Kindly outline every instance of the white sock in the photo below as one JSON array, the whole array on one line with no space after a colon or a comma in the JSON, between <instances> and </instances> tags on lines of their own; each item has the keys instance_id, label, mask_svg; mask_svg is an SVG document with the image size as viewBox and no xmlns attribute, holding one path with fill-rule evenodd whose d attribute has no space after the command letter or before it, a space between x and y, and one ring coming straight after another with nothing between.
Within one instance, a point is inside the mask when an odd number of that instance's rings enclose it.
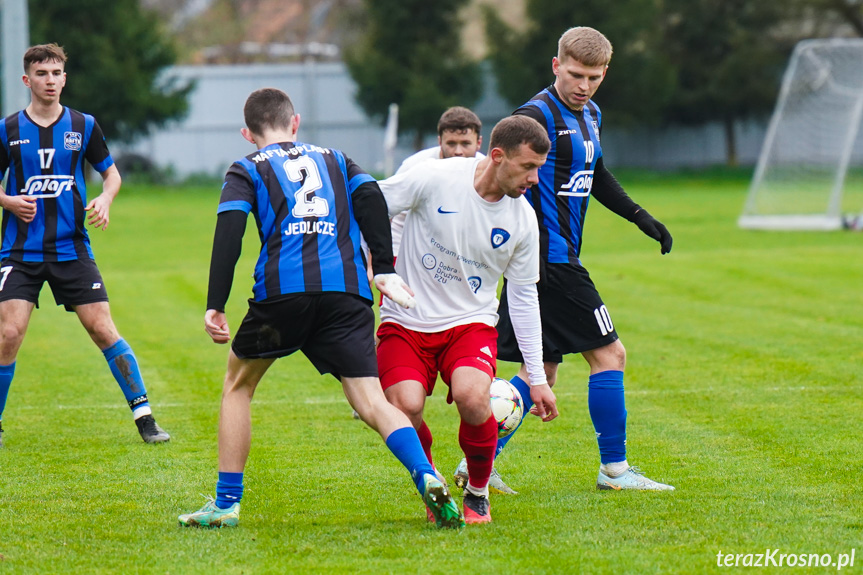
<instances>
[{"instance_id":1,"label":"white sock","mask_svg":"<svg viewBox=\"0 0 863 575\"><path fill-rule=\"evenodd\" d=\"M625 460L620 462L615 462L601 465L600 470L602 473L610 477L616 477L627 471L629 468L629 463Z\"/></svg>"},{"instance_id":2,"label":"white sock","mask_svg":"<svg viewBox=\"0 0 863 575\"><path fill-rule=\"evenodd\" d=\"M136 420L146 415L151 415L152 413L151 409L149 405L144 405L136 408L133 412L133 419Z\"/></svg>"},{"instance_id":3,"label":"white sock","mask_svg":"<svg viewBox=\"0 0 863 575\"><path fill-rule=\"evenodd\" d=\"M483 496L487 498L489 497L489 489L487 484L482 488L477 488L469 481L465 489L466 491L478 496Z\"/></svg>"}]
</instances>

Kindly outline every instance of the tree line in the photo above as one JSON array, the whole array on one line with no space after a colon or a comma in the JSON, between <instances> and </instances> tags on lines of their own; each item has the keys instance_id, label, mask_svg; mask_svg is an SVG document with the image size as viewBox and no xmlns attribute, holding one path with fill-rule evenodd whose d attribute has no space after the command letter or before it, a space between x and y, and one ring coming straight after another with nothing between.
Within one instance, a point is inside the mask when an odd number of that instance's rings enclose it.
<instances>
[{"instance_id":1,"label":"tree line","mask_svg":"<svg viewBox=\"0 0 863 575\"><path fill-rule=\"evenodd\" d=\"M614 44L614 56L598 101L617 126L720 123L726 126L729 161L734 161L733 125L741 119L767 116L775 103L782 72L793 47L800 39L841 35L863 36L863 0L618 0L612 4L604 0L526 0L526 21L516 30L506 24L488 3L483 12L488 58L502 96L515 107L553 81L549 64L561 33L572 25L589 25L602 31ZM109 141L129 141L186 114L191 85L178 85L164 79L160 72L177 62L176 46L155 13L142 8L139 0L30 0L31 43L56 42L64 46L70 57L64 104L96 115ZM391 102L400 104L400 132L414 135L417 147L425 135L433 133L440 113L450 105L474 106L483 89L479 63L467 57L460 42L463 23L459 17L466 0L364 0L347 21L355 40L342 47L344 59L357 86L356 100L369 116L384 122Z\"/></svg>"},{"instance_id":2,"label":"tree line","mask_svg":"<svg viewBox=\"0 0 863 575\"><path fill-rule=\"evenodd\" d=\"M139 136L172 120L182 118L188 111L187 97L194 86L182 85L164 79L159 73L175 63L177 56L174 44L154 12L142 9L138 0L30 0L28 6L30 21L30 41L32 45L52 42L63 46L69 59L65 68L68 79L62 95L62 104L96 116L108 142L130 142Z\"/></svg>"},{"instance_id":3,"label":"tree line","mask_svg":"<svg viewBox=\"0 0 863 575\"><path fill-rule=\"evenodd\" d=\"M725 127L728 163L736 163L734 124L741 119L766 117L774 107L782 74L793 46L803 38L863 34L863 0L635 0L562 2L558 0L526 0L526 22L516 30L506 24L489 4L483 7L488 53L500 94L515 107L552 82L551 63L560 34L569 26L586 25L602 31L614 45L614 55L597 102L617 125L661 126L671 124L696 125L718 121ZM458 11L464 2L412 0L365 0L365 32L356 47L346 53L348 66L359 88L357 100L370 116L383 119L390 101L401 105L400 130L421 136L435 130L436 115L451 105L472 106L481 94L476 65L465 56L459 43Z\"/></svg>"}]
</instances>

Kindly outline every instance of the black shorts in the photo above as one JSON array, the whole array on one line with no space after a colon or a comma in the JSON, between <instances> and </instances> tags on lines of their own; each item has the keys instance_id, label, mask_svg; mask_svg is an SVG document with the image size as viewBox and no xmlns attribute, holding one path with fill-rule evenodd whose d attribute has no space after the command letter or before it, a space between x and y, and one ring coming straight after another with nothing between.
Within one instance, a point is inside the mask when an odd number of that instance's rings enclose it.
<instances>
[{"instance_id":1,"label":"black shorts","mask_svg":"<svg viewBox=\"0 0 863 575\"><path fill-rule=\"evenodd\" d=\"M72 311L75 306L99 302L108 302L108 295L102 277L94 260L86 258L60 262L23 262L8 258L0 262L0 301L16 299L32 302L38 307L40 291L47 280L57 305L64 305L67 311Z\"/></svg>"},{"instance_id":2,"label":"black shorts","mask_svg":"<svg viewBox=\"0 0 863 575\"><path fill-rule=\"evenodd\" d=\"M579 264L546 264L546 273L538 288L543 337L543 362L562 363L563 355L593 350L615 342L618 337L608 312L586 269ZM498 326L498 359L512 362L523 363L523 358L517 344L509 315L506 294L506 285L504 287L498 312L500 316Z\"/></svg>"},{"instance_id":3,"label":"black shorts","mask_svg":"<svg viewBox=\"0 0 863 575\"><path fill-rule=\"evenodd\" d=\"M249 310L237 332L231 348L239 358L276 358L288 356L300 349L321 374L331 373L336 377L377 377L378 373L374 339L375 316L369 301L357 296L345 293L325 292L327 293L284 295L262 301L249 300Z\"/></svg>"}]
</instances>

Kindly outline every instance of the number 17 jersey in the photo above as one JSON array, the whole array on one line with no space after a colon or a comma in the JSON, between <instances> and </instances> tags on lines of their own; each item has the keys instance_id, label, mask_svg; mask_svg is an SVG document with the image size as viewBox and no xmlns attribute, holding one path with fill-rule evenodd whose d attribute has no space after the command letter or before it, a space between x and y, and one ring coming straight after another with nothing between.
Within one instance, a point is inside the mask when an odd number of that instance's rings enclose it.
<instances>
[{"instance_id":1,"label":"number 17 jersey","mask_svg":"<svg viewBox=\"0 0 863 575\"><path fill-rule=\"evenodd\" d=\"M7 211L3 212L2 231L3 239L0 259L11 257L19 261L36 262L68 261L80 258L93 258L88 235L84 224L87 201L84 167L85 158L99 174L111 167L113 163L101 130L93 117L64 106L61 116L49 126L43 127L32 121L24 110L0 120L0 179L9 168L6 192L9 196L28 195L38 198L36 214L31 222L25 223Z\"/></svg>"}]
</instances>

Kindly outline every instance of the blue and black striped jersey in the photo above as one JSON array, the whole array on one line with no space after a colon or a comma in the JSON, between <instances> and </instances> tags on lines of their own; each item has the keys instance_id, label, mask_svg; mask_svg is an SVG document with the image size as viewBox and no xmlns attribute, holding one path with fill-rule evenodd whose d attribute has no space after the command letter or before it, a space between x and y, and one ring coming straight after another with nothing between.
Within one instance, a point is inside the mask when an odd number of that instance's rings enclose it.
<instances>
[{"instance_id":1,"label":"blue and black striped jersey","mask_svg":"<svg viewBox=\"0 0 863 575\"><path fill-rule=\"evenodd\" d=\"M114 163L106 145L102 131L92 116L64 107L62 114L51 126L43 127L33 122L24 110L0 120L0 178L9 169L6 191L8 195L27 194L38 198L36 216L28 225L9 212L4 211L2 221L2 247L0 257L32 262L68 261L80 258L93 258L88 235L84 224L87 201L84 168L84 158L101 174Z\"/></svg>"},{"instance_id":2,"label":"blue and black striped jersey","mask_svg":"<svg viewBox=\"0 0 863 575\"><path fill-rule=\"evenodd\" d=\"M513 113L532 117L546 127L551 144L546 163L539 169L539 183L530 190L527 197L537 214L540 232L541 254L542 260L552 263L578 263L585 217L589 201L596 164L602 154L600 142L601 112L591 99L579 113L568 108L559 97L554 87L550 86L538 94Z\"/></svg>"},{"instance_id":3,"label":"blue and black striped jersey","mask_svg":"<svg viewBox=\"0 0 863 575\"><path fill-rule=\"evenodd\" d=\"M360 230L355 217L351 196L361 185L375 180L340 151L297 142L272 144L234 163L227 173L221 195L219 213L234 210L254 213L262 245L254 273L254 300L259 301L283 294L325 292L342 292L355 294L372 301L372 295L360 246Z\"/></svg>"}]
</instances>

